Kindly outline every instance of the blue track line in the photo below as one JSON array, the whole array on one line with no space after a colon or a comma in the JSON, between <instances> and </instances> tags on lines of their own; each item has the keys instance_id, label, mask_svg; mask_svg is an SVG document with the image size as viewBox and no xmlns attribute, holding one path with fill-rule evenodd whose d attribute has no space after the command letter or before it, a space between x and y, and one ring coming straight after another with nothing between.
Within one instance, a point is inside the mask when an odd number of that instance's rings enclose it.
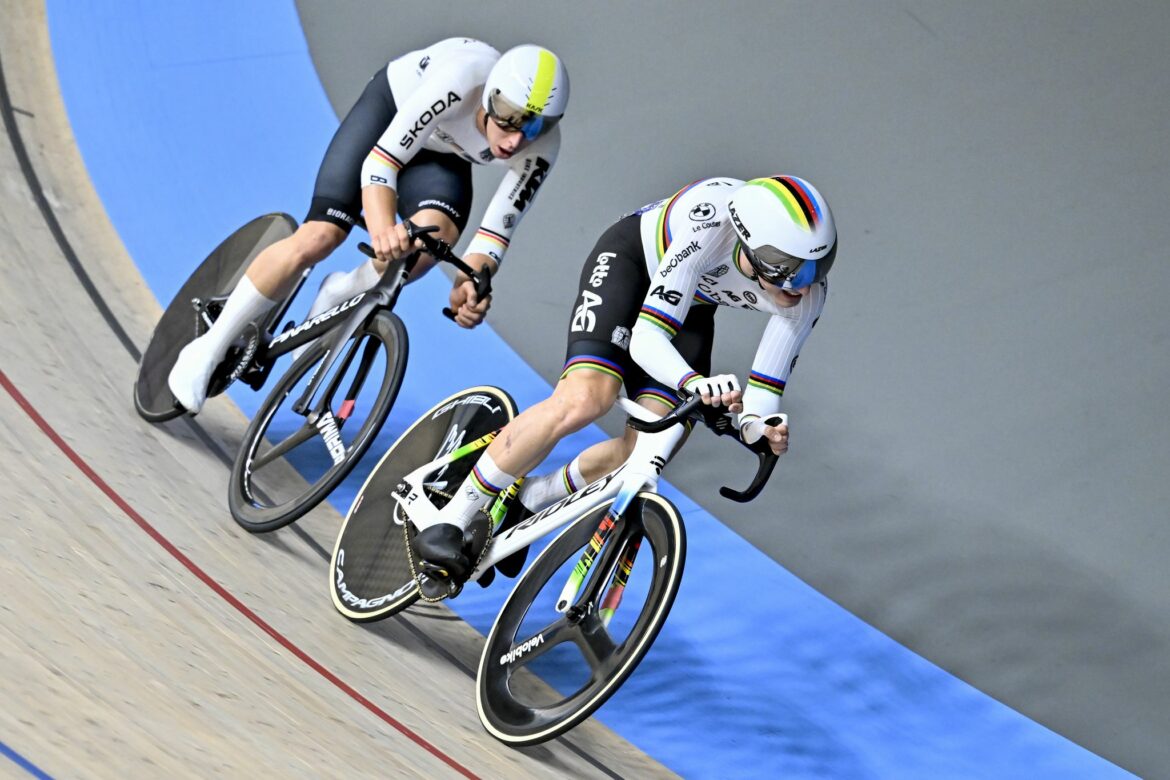
<instances>
[{"instance_id":1,"label":"blue track line","mask_svg":"<svg viewBox=\"0 0 1170 780\"><path fill-rule=\"evenodd\" d=\"M6 757L29 774L39 780L52 780L52 776L46 773L28 760L2 742L0 742L0 754Z\"/></svg>"}]
</instances>

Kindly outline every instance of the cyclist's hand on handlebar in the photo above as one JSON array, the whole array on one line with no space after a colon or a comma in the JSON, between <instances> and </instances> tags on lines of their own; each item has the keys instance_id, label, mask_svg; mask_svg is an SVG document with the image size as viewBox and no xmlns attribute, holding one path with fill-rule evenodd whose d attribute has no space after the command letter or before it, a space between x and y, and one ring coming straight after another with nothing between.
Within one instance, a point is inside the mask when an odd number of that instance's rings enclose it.
<instances>
[{"instance_id":1,"label":"cyclist's hand on handlebar","mask_svg":"<svg viewBox=\"0 0 1170 780\"><path fill-rule=\"evenodd\" d=\"M787 415L783 414L777 414L764 419L758 418L751 420L741 427L741 437L747 444L753 444L761 438L765 438L773 454L780 456L788 450L789 434Z\"/></svg>"},{"instance_id":2,"label":"cyclist's hand on handlebar","mask_svg":"<svg viewBox=\"0 0 1170 780\"><path fill-rule=\"evenodd\" d=\"M421 248L421 244L417 240L413 241L409 238L405 225L398 223L388 226L375 234L370 234L370 245L374 248L378 261L387 262L397 260L417 248Z\"/></svg>"},{"instance_id":3,"label":"cyclist's hand on handlebar","mask_svg":"<svg viewBox=\"0 0 1170 780\"><path fill-rule=\"evenodd\" d=\"M482 322L491 304L491 295L487 295L481 300L477 298L474 284L465 274L459 274L450 293L449 299L450 309L455 314L454 321L462 327L470 329L475 327Z\"/></svg>"},{"instance_id":4,"label":"cyclist's hand on handlebar","mask_svg":"<svg viewBox=\"0 0 1170 780\"><path fill-rule=\"evenodd\" d=\"M738 413L742 411L742 391L739 386L737 378L731 374L724 374L711 377L697 377L686 383L686 389L693 393L700 395L704 404L717 407L722 406L727 408L729 412Z\"/></svg>"}]
</instances>

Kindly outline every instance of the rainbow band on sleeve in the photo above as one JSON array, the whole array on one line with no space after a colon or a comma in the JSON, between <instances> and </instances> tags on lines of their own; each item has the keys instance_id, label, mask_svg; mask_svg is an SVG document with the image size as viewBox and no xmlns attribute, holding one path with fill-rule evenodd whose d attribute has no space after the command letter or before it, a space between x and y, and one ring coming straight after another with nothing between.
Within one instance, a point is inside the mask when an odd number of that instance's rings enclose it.
<instances>
[{"instance_id":1,"label":"rainbow band on sleeve","mask_svg":"<svg viewBox=\"0 0 1170 780\"><path fill-rule=\"evenodd\" d=\"M375 145L369 156L375 160L392 168L397 172L403 167L403 163L396 158L394 156L378 145Z\"/></svg>"},{"instance_id":2,"label":"rainbow band on sleeve","mask_svg":"<svg viewBox=\"0 0 1170 780\"><path fill-rule=\"evenodd\" d=\"M696 289L693 295L693 300L700 303L718 305L718 302Z\"/></svg>"},{"instance_id":3,"label":"rainbow band on sleeve","mask_svg":"<svg viewBox=\"0 0 1170 780\"><path fill-rule=\"evenodd\" d=\"M672 234L670 228L670 218L674 205L683 195L703 180L699 180L689 184L678 192L666 202L659 212L659 218L656 230L656 242L657 260L661 261L672 239Z\"/></svg>"},{"instance_id":4,"label":"rainbow band on sleeve","mask_svg":"<svg viewBox=\"0 0 1170 780\"><path fill-rule=\"evenodd\" d=\"M676 319L659 310L647 305L643 305L638 316L639 320L643 320L660 328L668 333L672 339L681 328L682 323Z\"/></svg>"},{"instance_id":5,"label":"rainbow band on sleeve","mask_svg":"<svg viewBox=\"0 0 1170 780\"><path fill-rule=\"evenodd\" d=\"M821 208L804 184L797 178L786 176L775 176L775 177L756 179L749 183L761 185L773 193L781 202L795 224L808 232L812 232L824 218Z\"/></svg>"},{"instance_id":6,"label":"rainbow band on sleeve","mask_svg":"<svg viewBox=\"0 0 1170 780\"><path fill-rule=\"evenodd\" d=\"M582 355L573 358L566 362L560 377L562 379L573 371L583 369L596 370L610 375L622 381L624 377L624 371L620 365L602 357L590 355Z\"/></svg>"},{"instance_id":7,"label":"rainbow band on sleeve","mask_svg":"<svg viewBox=\"0 0 1170 780\"><path fill-rule=\"evenodd\" d=\"M779 379L765 375L756 371L752 371L749 376L748 385L752 387L756 387L767 391L779 396L783 395L785 389L786 383Z\"/></svg>"},{"instance_id":8,"label":"rainbow band on sleeve","mask_svg":"<svg viewBox=\"0 0 1170 780\"><path fill-rule=\"evenodd\" d=\"M498 244L501 248L506 249L510 246L507 238L500 234L482 227L477 230L476 237L481 237L491 242Z\"/></svg>"},{"instance_id":9,"label":"rainbow band on sleeve","mask_svg":"<svg viewBox=\"0 0 1170 780\"><path fill-rule=\"evenodd\" d=\"M488 496L497 496L503 488L494 486L484 478L477 465L471 471L472 482L478 491Z\"/></svg>"},{"instance_id":10,"label":"rainbow band on sleeve","mask_svg":"<svg viewBox=\"0 0 1170 780\"><path fill-rule=\"evenodd\" d=\"M687 383L702 376L696 372L692 371L684 375L679 381L677 386L680 388L686 388Z\"/></svg>"}]
</instances>

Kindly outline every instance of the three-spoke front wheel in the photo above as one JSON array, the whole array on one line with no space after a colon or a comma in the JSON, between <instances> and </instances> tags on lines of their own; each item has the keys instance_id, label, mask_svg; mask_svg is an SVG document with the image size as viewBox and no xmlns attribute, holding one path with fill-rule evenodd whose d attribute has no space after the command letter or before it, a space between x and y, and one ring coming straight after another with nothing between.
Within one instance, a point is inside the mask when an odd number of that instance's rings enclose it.
<instances>
[{"instance_id":1,"label":"three-spoke front wheel","mask_svg":"<svg viewBox=\"0 0 1170 780\"><path fill-rule=\"evenodd\" d=\"M408 344L405 326L394 313L382 310L341 347L340 354L308 408L316 409L318 396L326 396L322 414L300 415L291 409L315 374L325 354L327 335L310 345L282 376L251 421L233 464L229 485L229 505L234 519L249 532L269 532L295 521L323 500L352 470L373 441L385 421L398 394L407 363ZM294 465L304 479L289 475L285 461Z\"/></svg>"},{"instance_id":2,"label":"three-spoke front wheel","mask_svg":"<svg viewBox=\"0 0 1170 780\"><path fill-rule=\"evenodd\" d=\"M592 544L613 502L602 504L569 526L542 552L516 586L500 612L487 639L479 667L476 691L477 706L483 726L495 737L512 746L534 745L558 736L588 717L616 691L645 655L665 621L680 584L685 556L685 531L677 509L661 495L645 492L637 494L610 530L579 587L566 591L565 585Z\"/></svg>"}]
</instances>

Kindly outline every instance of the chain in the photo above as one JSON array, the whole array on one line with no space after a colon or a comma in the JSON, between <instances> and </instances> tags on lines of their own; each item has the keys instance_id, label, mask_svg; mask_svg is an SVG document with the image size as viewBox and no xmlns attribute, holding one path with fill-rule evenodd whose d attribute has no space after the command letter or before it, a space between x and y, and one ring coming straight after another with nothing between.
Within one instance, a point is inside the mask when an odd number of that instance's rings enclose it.
<instances>
[{"instance_id":1,"label":"chain","mask_svg":"<svg viewBox=\"0 0 1170 780\"><path fill-rule=\"evenodd\" d=\"M422 575L419 574L414 560L409 532L410 521L407 517L402 524L406 555L413 583L420 599L428 603L437 603L445 600L448 596L428 597L422 590ZM477 559L471 568L474 572L483 560L494 539L490 534L490 515L489 518L489 535ZM426 488L431 492L450 500L453 496L448 493L432 488ZM480 509L484 514L488 514L486 509ZM397 511L402 511L400 506Z\"/></svg>"}]
</instances>

